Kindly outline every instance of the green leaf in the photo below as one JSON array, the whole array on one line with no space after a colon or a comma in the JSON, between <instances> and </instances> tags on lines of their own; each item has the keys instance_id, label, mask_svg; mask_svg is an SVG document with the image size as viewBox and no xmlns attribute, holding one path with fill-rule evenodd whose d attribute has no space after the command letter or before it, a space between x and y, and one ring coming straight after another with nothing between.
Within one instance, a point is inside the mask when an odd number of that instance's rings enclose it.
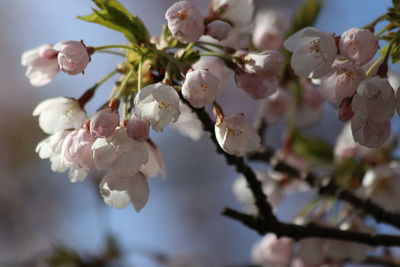
<instances>
[{"instance_id":1,"label":"green leaf","mask_svg":"<svg viewBox=\"0 0 400 267\"><path fill-rule=\"evenodd\" d=\"M332 164L334 156L333 155L333 147L325 141L320 139L303 135L299 133L294 133L292 141L292 148L295 153L300 156L307 160L316 162Z\"/></svg>"},{"instance_id":2,"label":"green leaf","mask_svg":"<svg viewBox=\"0 0 400 267\"><path fill-rule=\"evenodd\" d=\"M117 1L115 0L92 0L96 5L100 9L93 9L93 13L89 15L85 16L78 16L79 19L89 22L98 24L119 32L123 33L127 40L133 44L136 44L145 42L145 43L149 42L150 36L146 28L141 20L136 16L134 16Z\"/></svg>"}]
</instances>

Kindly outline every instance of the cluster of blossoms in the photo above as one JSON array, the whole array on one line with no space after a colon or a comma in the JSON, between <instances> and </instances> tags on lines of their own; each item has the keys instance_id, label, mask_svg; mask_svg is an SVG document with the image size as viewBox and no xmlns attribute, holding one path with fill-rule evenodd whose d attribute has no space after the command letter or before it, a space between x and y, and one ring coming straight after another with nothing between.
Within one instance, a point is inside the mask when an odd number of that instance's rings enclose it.
<instances>
[{"instance_id":1,"label":"cluster of blossoms","mask_svg":"<svg viewBox=\"0 0 400 267\"><path fill-rule=\"evenodd\" d=\"M390 136L390 120L394 114L396 102L400 100L395 98L395 90L389 82L384 67L380 69L368 68L371 60L377 52L378 41L370 29L352 28L346 31L340 36L338 36L309 27L298 32L285 41L284 47L293 53L291 65L297 75L314 79L318 79L323 97L332 104L339 104L339 119L346 121L351 119L351 126L354 140L364 146L373 148L381 146Z\"/></svg>"},{"instance_id":2,"label":"cluster of blossoms","mask_svg":"<svg viewBox=\"0 0 400 267\"><path fill-rule=\"evenodd\" d=\"M70 182L83 181L91 170L105 173L98 187L106 204L120 209L132 203L137 212L143 208L149 197L149 178L166 173L162 154L149 137L150 131L161 132L169 125L196 141L202 137L204 127L219 145L230 163L242 160L252 152L261 154L270 147L261 143L263 130L246 121L244 113L225 114L217 100L224 93L222 89L231 73L236 85L252 99L260 101L261 121L269 127L285 119L286 127L282 144L268 161L282 161L294 168L302 175L315 168L314 162L296 154L296 138L302 135L301 130L316 125L324 116L324 100L338 105L339 120L347 121L337 140L336 146L328 152L331 162L321 167L335 179L335 171L350 162L356 169L344 183L351 189L358 187L356 194L371 200L391 211L400 210L399 202L391 200L398 197L400 166L386 155L392 148L390 137L391 121L396 108L400 111L399 81L388 78L386 59L370 64L378 48L378 40L369 28L351 28L339 36L310 27L302 29L284 41L289 24L285 15L278 11L260 12L252 25L254 6L252 0L211 0L209 14L203 16L198 8L189 1L178 1L165 12L166 25L160 38L150 37L138 18L125 14L127 19L138 23L133 35L130 28L121 30L127 37L129 45L112 45L100 47L86 47L82 41L65 41L52 45L44 45L22 54L22 65L27 67L26 75L33 86L45 86L60 70L71 75L82 73L91 59L91 55L101 50L126 57L116 70L77 99L62 97L45 100L35 108L33 115L39 117L39 126L50 136L38 144L36 149L40 157L50 159L52 171L59 172L69 171ZM347 260L358 262L364 260L368 247L364 245L314 238L297 242L270 234L255 245L252 254L253 263L265 266L336 266ZM303 180L293 180L293 172L269 171L257 171L254 179L275 211L288 193L305 191L316 194ZM347 207L338 209L348 215L332 222L327 214L332 205L325 205L326 199L320 197L310 212L303 213L301 224L308 222L332 226L339 229L374 233L372 229L364 224L362 216L354 213ZM233 185L233 193L250 214L257 216L260 211L247 175L237 178ZM85 106L99 86L114 74L121 74L107 102L91 116L86 115ZM116 30L125 25L112 25L122 20L109 20L105 25ZM293 70L288 69L289 55L278 52L283 46L291 52L290 64ZM124 16L124 9L118 2L110 0ZM98 7L106 9L108 1L99 1ZM215 124L206 116L212 108ZM97 20L91 21L97 12L85 20L102 24ZM117 52L109 49L123 49Z\"/></svg>"}]
</instances>

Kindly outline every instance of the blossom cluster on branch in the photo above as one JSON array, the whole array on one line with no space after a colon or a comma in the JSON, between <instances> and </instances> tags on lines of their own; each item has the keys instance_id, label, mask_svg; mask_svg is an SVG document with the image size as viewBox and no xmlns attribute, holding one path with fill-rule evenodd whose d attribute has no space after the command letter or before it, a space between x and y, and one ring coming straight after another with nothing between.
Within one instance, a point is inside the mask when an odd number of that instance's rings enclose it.
<instances>
[{"instance_id":1,"label":"blossom cluster on branch","mask_svg":"<svg viewBox=\"0 0 400 267\"><path fill-rule=\"evenodd\" d=\"M27 67L26 75L32 85L37 87L46 85L61 71L71 75L83 73L93 56L101 52L119 56L124 60L78 99L60 97L44 100L33 111L33 116L38 116L41 129L49 136L38 144L36 150L40 157L50 159L52 171L59 172L69 171L70 182L82 182L92 170L105 172L98 188L106 204L120 209L131 203L138 212L147 204L150 190L148 178L167 173L161 152L149 137L150 130L161 133L169 124L185 135L197 141L205 131L229 164L242 175L233 184L233 192L249 214L227 209L222 214L239 221L261 234L267 234L253 248L251 256L254 263L265 266L338 266L345 262L364 262L373 246L400 246L400 236L379 234L378 228L365 221L368 216L399 228L400 166L394 156L398 138L390 129L395 110L400 111L399 75L389 69L389 58L394 63L400 60L399 24L400 2L395 0L389 11L364 27L351 28L340 35L319 30L312 26L322 5L320 0L307 0L291 19L282 11L272 10L261 12L253 19L254 5L253 0L212 0L206 16L190 1L178 1L166 11L161 35L152 37L139 17L133 15L115 0L92 0L96 7L90 15L78 17L85 21L102 25L123 34L128 43L86 47L83 41L62 41L54 45L46 44L23 53L21 63ZM252 125L244 113L226 114L218 100L224 97L223 89L232 72L236 86L259 104L259 116ZM325 141L305 134L302 130L317 125L324 116L325 100L337 106L338 118L345 123L334 147ZM316 196L294 215L292 222L281 222L274 213L285 196L294 192L307 192ZM119 75L106 103L91 115L86 113L85 107L100 86L115 75ZM282 142L275 151L264 137L267 128L280 123L285 126ZM246 160L261 160L269 165L266 169L254 171ZM387 43L380 51L381 56L376 60L380 40ZM377 24L385 21L385 26L376 34Z\"/></svg>"}]
</instances>

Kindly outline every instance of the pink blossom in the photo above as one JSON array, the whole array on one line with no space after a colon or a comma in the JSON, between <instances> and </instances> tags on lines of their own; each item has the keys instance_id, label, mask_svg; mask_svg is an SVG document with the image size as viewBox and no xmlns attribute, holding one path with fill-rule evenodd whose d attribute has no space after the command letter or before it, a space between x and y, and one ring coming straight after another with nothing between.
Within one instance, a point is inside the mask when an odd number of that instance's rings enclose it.
<instances>
[{"instance_id":1,"label":"pink blossom","mask_svg":"<svg viewBox=\"0 0 400 267\"><path fill-rule=\"evenodd\" d=\"M325 76L321 78L321 82L320 86L321 90L321 93L325 99L331 103L335 104L341 102L344 98L351 97L356 91L361 81L365 79L365 74L362 68L359 67L350 62L346 61L342 61L336 60L333 65L331 71Z\"/></svg>"},{"instance_id":2,"label":"pink blossom","mask_svg":"<svg viewBox=\"0 0 400 267\"><path fill-rule=\"evenodd\" d=\"M188 1L179 1L172 5L166 12L165 17L168 22L168 26L173 36L181 42L184 43L196 42L202 35L204 31L204 27L203 18L200 12L194 4Z\"/></svg>"},{"instance_id":3,"label":"pink blossom","mask_svg":"<svg viewBox=\"0 0 400 267\"><path fill-rule=\"evenodd\" d=\"M207 70L219 79L220 83L220 88L224 84L228 76L231 72L219 58L207 56L203 56L191 67L195 70Z\"/></svg>"},{"instance_id":4,"label":"pink blossom","mask_svg":"<svg viewBox=\"0 0 400 267\"><path fill-rule=\"evenodd\" d=\"M273 76L278 74L280 69L281 64L283 61L283 57L279 52L271 50L267 50L260 53L250 53L244 57L245 63L245 71L249 73L256 74L262 74L268 76Z\"/></svg>"},{"instance_id":5,"label":"pink blossom","mask_svg":"<svg viewBox=\"0 0 400 267\"><path fill-rule=\"evenodd\" d=\"M128 121L126 125L126 128L128 136L139 142L143 142L147 140L149 137L149 126L148 122L141 120L137 118L133 115Z\"/></svg>"},{"instance_id":6,"label":"pink blossom","mask_svg":"<svg viewBox=\"0 0 400 267\"><path fill-rule=\"evenodd\" d=\"M62 71L67 73L71 75L75 75L83 72L86 67L90 61L90 57L85 46L82 41L63 41L54 45L54 50L58 51L58 63Z\"/></svg>"},{"instance_id":7,"label":"pink blossom","mask_svg":"<svg viewBox=\"0 0 400 267\"><path fill-rule=\"evenodd\" d=\"M360 83L356 93L353 98L352 103L352 109L357 119L367 120L368 118L369 121L379 123L390 120L394 113L395 109L395 100L394 91L387 79L388 78L381 78L377 76L372 77L367 79Z\"/></svg>"},{"instance_id":8,"label":"pink blossom","mask_svg":"<svg viewBox=\"0 0 400 267\"><path fill-rule=\"evenodd\" d=\"M247 152L255 150L259 147L260 143L260 138L256 130L249 124L245 122L244 118L244 114L236 114L223 117L221 124L215 125L215 132L217 140L222 149L227 153L232 155L241 156L245 155Z\"/></svg>"},{"instance_id":9,"label":"pink blossom","mask_svg":"<svg viewBox=\"0 0 400 267\"><path fill-rule=\"evenodd\" d=\"M232 28L230 24L226 22L219 20L215 20L206 26L206 33L210 36L219 41L221 41L227 39Z\"/></svg>"},{"instance_id":10,"label":"pink blossom","mask_svg":"<svg viewBox=\"0 0 400 267\"><path fill-rule=\"evenodd\" d=\"M292 251L294 244L293 240L288 238L283 237L278 239L275 234L269 234L265 236L253 246L251 253L251 257L252 263L262 266L267 267L284 267L289 265L291 259Z\"/></svg>"},{"instance_id":11,"label":"pink blossom","mask_svg":"<svg viewBox=\"0 0 400 267\"><path fill-rule=\"evenodd\" d=\"M370 148L376 148L384 144L388 139L390 135L391 127L390 121L375 122L372 120L364 119L354 116L351 122L351 127L354 139L354 141L358 143L363 146Z\"/></svg>"},{"instance_id":12,"label":"pink blossom","mask_svg":"<svg viewBox=\"0 0 400 267\"><path fill-rule=\"evenodd\" d=\"M27 68L25 75L29 80L32 86L39 87L48 84L59 71L59 66L57 60L57 56L58 52L49 44L45 44L36 48L26 51L22 55L21 60L21 64Z\"/></svg>"},{"instance_id":13,"label":"pink blossom","mask_svg":"<svg viewBox=\"0 0 400 267\"><path fill-rule=\"evenodd\" d=\"M266 99L265 98L264 107L264 118L267 124L276 124L286 113L292 100L291 96L286 90L282 89L278 89L276 92Z\"/></svg>"},{"instance_id":14,"label":"pink blossom","mask_svg":"<svg viewBox=\"0 0 400 267\"><path fill-rule=\"evenodd\" d=\"M119 124L119 115L118 111L114 111L110 108L105 108L95 113L90 122L90 131L93 136L98 137L108 137L112 135Z\"/></svg>"},{"instance_id":15,"label":"pink blossom","mask_svg":"<svg viewBox=\"0 0 400 267\"><path fill-rule=\"evenodd\" d=\"M376 53L378 46L378 42L373 33L369 29L351 28L343 33L340 38L339 47L340 54L344 56L358 65L363 65L370 61Z\"/></svg>"},{"instance_id":16,"label":"pink blossom","mask_svg":"<svg viewBox=\"0 0 400 267\"><path fill-rule=\"evenodd\" d=\"M292 52L291 65L297 75L312 78L319 78L325 75L329 72L337 54L337 49L335 39L331 33L323 32L315 28L308 27L301 30L288 38L284 43L284 47L291 52Z\"/></svg>"},{"instance_id":17,"label":"pink blossom","mask_svg":"<svg viewBox=\"0 0 400 267\"><path fill-rule=\"evenodd\" d=\"M194 70L187 73L185 81L182 87L182 94L185 99L188 100L191 105L197 108L203 108L207 102L210 103L214 101L219 92L220 83L217 77L210 72L206 70Z\"/></svg>"},{"instance_id":18,"label":"pink blossom","mask_svg":"<svg viewBox=\"0 0 400 267\"><path fill-rule=\"evenodd\" d=\"M301 103L296 112L295 117L295 122L297 127L301 129L309 128L317 124L323 117L325 113L324 110L323 99L319 91L316 87L312 85L307 83L304 87L303 94L303 98Z\"/></svg>"},{"instance_id":19,"label":"pink blossom","mask_svg":"<svg viewBox=\"0 0 400 267\"><path fill-rule=\"evenodd\" d=\"M238 73L235 76L236 83L238 87L243 89L247 93L254 99L262 99L267 97L273 94L277 91L278 87L278 78L275 76L265 76L261 74Z\"/></svg>"},{"instance_id":20,"label":"pink blossom","mask_svg":"<svg viewBox=\"0 0 400 267\"><path fill-rule=\"evenodd\" d=\"M167 172L163 156L161 152L158 148L151 140L147 140L145 143L148 152L149 158L147 162L141 167L140 172L144 174L147 177L154 177L161 173L163 178L165 178L167 174Z\"/></svg>"},{"instance_id":21,"label":"pink blossom","mask_svg":"<svg viewBox=\"0 0 400 267\"><path fill-rule=\"evenodd\" d=\"M146 177L142 173L138 173L132 174L128 176L120 176L110 170L103 178L99 186L100 188L100 192L106 204L112 207L117 208L122 208L126 207L131 202L138 213L146 204L148 200L149 194L149 185Z\"/></svg>"},{"instance_id":22,"label":"pink blossom","mask_svg":"<svg viewBox=\"0 0 400 267\"><path fill-rule=\"evenodd\" d=\"M284 40L284 33L287 27L288 22L286 16L282 12L275 10L266 10L268 11L262 12L256 17L255 24L255 28L253 32L253 42L256 47L262 50L277 50L281 48Z\"/></svg>"},{"instance_id":23,"label":"pink blossom","mask_svg":"<svg viewBox=\"0 0 400 267\"><path fill-rule=\"evenodd\" d=\"M75 164L81 168L88 170L94 168L94 163L92 154L92 150L91 148L96 138L92 136L87 128L81 128L70 133L65 139L63 143L62 150L62 155L65 161Z\"/></svg>"},{"instance_id":24,"label":"pink blossom","mask_svg":"<svg viewBox=\"0 0 400 267\"><path fill-rule=\"evenodd\" d=\"M212 10L219 15L220 19L226 20L232 23L235 28L242 29L248 27L252 20L254 8L253 0L212 0L211 5Z\"/></svg>"}]
</instances>

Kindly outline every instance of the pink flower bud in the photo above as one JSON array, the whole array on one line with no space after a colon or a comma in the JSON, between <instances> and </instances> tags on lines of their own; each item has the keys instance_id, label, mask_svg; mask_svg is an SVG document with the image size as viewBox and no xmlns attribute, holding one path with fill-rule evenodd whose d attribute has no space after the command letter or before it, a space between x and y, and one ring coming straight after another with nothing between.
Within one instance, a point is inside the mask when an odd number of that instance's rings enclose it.
<instances>
[{"instance_id":1,"label":"pink flower bud","mask_svg":"<svg viewBox=\"0 0 400 267\"><path fill-rule=\"evenodd\" d=\"M339 120L343 121L347 121L351 119L354 115L354 113L351 105L352 99L353 98L347 98L343 99L339 106L338 112L338 116Z\"/></svg>"},{"instance_id":2,"label":"pink flower bud","mask_svg":"<svg viewBox=\"0 0 400 267\"><path fill-rule=\"evenodd\" d=\"M88 129L84 128L81 128L70 133L65 139L63 143L62 151L62 155L65 161L76 164L81 168L88 170L94 168L93 152L91 148L96 138L91 135Z\"/></svg>"},{"instance_id":3,"label":"pink flower bud","mask_svg":"<svg viewBox=\"0 0 400 267\"><path fill-rule=\"evenodd\" d=\"M203 18L200 12L196 6L192 3L188 1L180 1L172 5L166 12L165 17L168 23L168 27L174 37L183 43L188 43L197 41L202 35L204 31L204 25Z\"/></svg>"},{"instance_id":4,"label":"pink flower bud","mask_svg":"<svg viewBox=\"0 0 400 267\"><path fill-rule=\"evenodd\" d=\"M291 95L285 90L281 89L278 89L275 93L266 99L264 103L264 118L268 125L269 124L274 124L278 123L281 118L285 115L292 99Z\"/></svg>"},{"instance_id":5,"label":"pink flower bud","mask_svg":"<svg viewBox=\"0 0 400 267\"><path fill-rule=\"evenodd\" d=\"M283 62L283 58L279 52L271 50L267 50L262 52L258 54L252 53L248 54L245 58L245 69L248 73L268 75L269 76L278 75L281 64Z\"/></svg>"},{"instance_id":6,"label":"pink flower bud","mask_svg":"<svg viewBox=\"0 0 400 267\"><path fill-rule=\"evenodd\" d=\"M221 41L227 39L232 28L230 24L226 22L219 20L217 20L212 22L206 26L206 33L210 36L219 41Z\"/></svg>"},{"instance_id":7,"label":"pink flower bud","mask_svg":"<svg viewBox=\"0 0 400 267\"><path fill-rule=\"evenodd\" d=\"M235 78L237 86L245 91L254 99L262 99L267 97L275 93L277 89L278 85L278 78L275 76L266 76L255 74L242 73L237 75L236 73Z\"/></svg>"},{"instance_id":8,"label":"pink flower bud","mask_svg":"<svg viewBox=\"0 0 400 267\"><path fill-rule=\"evenodd\" d=\"M119 115L118 111L114 111L113 112L111 108L105 108L95 113L90 122L90 131L93 136L98 137L108 137L112 135L119 124Z\"/></svg>"},{"instance_id":9,"label":"pink flower bud","mask_svg":"<svg viewBox=\"0 0 400 267\"><path fill-rule=\"evenodd\" d=\"M251 254L251 258L253 263L262 266L287 266L290 262L293 248L294 244L293 240L288 238L283 237L278 239L274 234L270 234L265 236L253 246Z\"/></svg>"},{"instance_id":10,"label":"pink flower bud","mask_svg":"<svg viewBox=\"0 0 400 267\"><path fill-rule=\"evenodd\" d=\"M215 126L215 132L217 140L222 149L227 153L232 155L241 156L245 155L247 152L255 150L259 147L260 143L260 138L256 130L249 124L245 122L244 118L244 114L236 114L234 115L230 115L223 118L221 123Z\"/></svg>"},{"instance_id":11,"label":"pink flower bud","mask_svg":"<svg viewBox=\"0 0 400 267\"><path fill-rule=\"evenodd\" d=\"M219 87L220 83L218 78L207 70L195 70L187 73L185 81L182 87L182 94L185 99L188 100L191 105L197 108L202 108L205 106L206 102L210 103L214 101L219 92Z\"/></svg>"},{"instance_id":12,"label":"pink flower bud","mask_svg":"<svg viewBox=\"0 0 400 267\"><path fill-rule=\"evenodd\" d=\"M281 48L284 41L284 32L286 31L288 22L286 16L281 12L274 10L269 10L265 12L260 12L255 21L255 28L253 34L253 42L256 47L263 50L277 50Z\"/></svg>"},{"instance_id":13,"label":"pink flower bud","mask_svg":"<svg viewBox=\"0 0 400 267\"><path fill-rule=\"evenodd\" d=\"M133 139L139 142L143 142L147 140L149 137L149 125L146 121L139 119L134 116L132 116L126 125L127 135Z\"/></svg>"},{"instance_id":14,"label":"pink flower bud","mask_svg":"<svg viewBox=\"0 0 400 267\"><path fill-rule=\"evenodd\" d=\"M340 54L344 56L358 65L363 65L370 61L376 53L378 46L378 42L377 40L371 31L367 29L351 28L343 33L340 38L339 47Z\"/></svg>"},{"instance_id":15,"label":"pink flower bud","mask_svg":"<svg viewBox=\"0 0 400 267\"><path fill-rule=\"evenodd\" d=\"M32 86L39 87L48 84L59 71L59 66L57 60L57 51L50 45L47 44L27 51L22 54L21 60L21 64L27 68L25 75L29 80Z\"/></svg>"},{"instance_id":16,"label":"pink flower bud","mask_svg":"<svg viewBox=\"0 0 400 267\"><path fill-rule=\"evenodd\" d=\"M58 51L58 62L61 70L71 75L75 75L83 72L87 65L90 61L90 57L87 51L87 49L83 42L75 41L63 41L54 45L54 49Z\"/></svg>"},{"instance_id":17,"label":"pink flower bud","mask_svg":"<svg viewBox=\"0 0 400 267\"><path fill-rule=\"evenodd\" d=\"M335 61L329 74L321 79L321 93L327 101L334 104L340 102L347 97L351 97L356 91L358 86L365 77L365 74L362 68L359 67L350 62L346 61Z\"/></svg>"}]
</instances>

